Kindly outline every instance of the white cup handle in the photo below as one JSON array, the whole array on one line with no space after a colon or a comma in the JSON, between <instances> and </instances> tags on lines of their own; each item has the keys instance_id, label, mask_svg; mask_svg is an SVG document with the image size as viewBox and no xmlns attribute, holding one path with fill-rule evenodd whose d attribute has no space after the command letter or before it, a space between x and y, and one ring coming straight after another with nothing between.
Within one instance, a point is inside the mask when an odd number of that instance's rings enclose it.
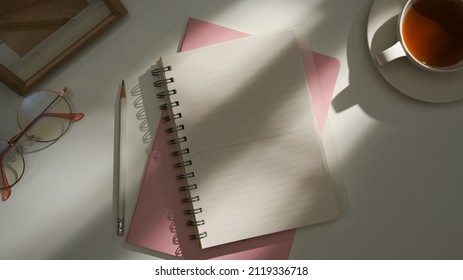
<instances>
[{"instance_id":1,"label":"white cup handle","mask_svg":"<svg viewBox=\"0 0 463 280\"><path fill-rule=\"evenodd\" d=\"M387 63L398 58L406 56L406 54L402 46L400 41L397 42L397 43L387 49L376 55L376 58L380 66L382 66Z\"/></svg>"}]
</instances>

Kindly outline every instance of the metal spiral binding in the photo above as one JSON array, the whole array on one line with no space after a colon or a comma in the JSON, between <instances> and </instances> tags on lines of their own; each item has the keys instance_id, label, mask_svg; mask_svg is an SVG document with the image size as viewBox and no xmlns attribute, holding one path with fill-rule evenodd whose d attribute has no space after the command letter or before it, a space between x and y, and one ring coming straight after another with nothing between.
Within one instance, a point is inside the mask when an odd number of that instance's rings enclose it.
<instances>
[{"instance_id":1,"label":"metal spiral binding","mask_svg":"<svg viewBox=\"0 0 463 280\"><path fill-rule=\"evenodd\" d=\"M176 119L178 119L182 117L182 114L180 113L175 113L177 114L170 115L163 117L163 121L166 122Z\"/></svg>"},{"instance_id":2,"label":"metal spiral binding","mask_svg":"<svg viewBox=\"0 0 463 280\"><path fill-rule=\"evenodd\" d=\"M167 110L167 109L179 106L179 102L177 101L169 103L165 103L159 106L160 110Z\"/></svg>"},{"instance_id":3,"label":"metal spiral binding","mask_svg":"<svg viewBox=\"0 0 463 280\"><path fill-rule=\"evenodd\" d=\"M185 174L179 175L178 174L177 179L180 179L178 180L193 178L195 176L194 172L190 172Z\"/></svg>"},{"instance_id":4,"label":"metal spiral binding","mask_svg":"<svg viewBox=\"0 0 463 280\"><path fill-rule=\"evenodd\" d=\"M199 196L195 196L190 198L185 198L180 201L183 203L187 203L196 202L200 200Z\"/></svg>"},{"instance_id":5,"label":"metal spiral binding","mask_svg":"<svg viewBox=\"0 0 463 280\"><path fill-rule=\"evenodd\" d=\"M151 71L151 75L154 76L158 76L162 73L173 70L171 66L165 66L167 67L159 68L155 69Z\"/></svg>"},{"instance_id":6,"label":"metal spiral binding","mask_svg":"<svg viewBox=\"0 0 463 280\"><path fill-rule=\"evenodd\" d=\"M173 113L171 108L180 106L180 102L169 100L170 101L159 106L159 109L164 110L169 110L170 115L165 116L162 120L166 122L182 118L182 113ZM158 98L166 98L170 99L172 96L177 94L176 89L166 89L156 94ZM154 82L154 87L163 87L175 81L173 77L161 79ZM172 66L167 66L150 71L152 76L161 76L161 74L172 70ZM190 149L179 147L179 150L171 153L172 158L180 156L183 160L182 156L190 153ZM166 133L173 133L177 136L176 132L186 129L183 124L176 124L176 125L165 130ZM181 192L189 192L198 188L197 184L186 184L178 188ZM187 142L187 137L181 137L167 141L169 145L175 145ZM186 198L181 199L181 203L189 203L191 207L192 203L200 200L199 196L189 196ZM182 168L193 165L191 160L185 160L174 164L174 168ZM202 213L202 208L192 208L184 211L184 215L194 215ZM205 220L200 220L196 221L192 220L187 220L187 226L197 227L205 224ZM186 180L195 177L194 172L189 172L175 177L179 180ZM207 232L201 232L197 234L190 235L189 239L194 240L205 238L207 236Z\"/></svg>"},{"instance_id":7,"label":"metal spiral binding","mask_svg":"<svg viewBox=\"0 0 463 280\"><path fill-rule=\"evenodd\" d=\"M179 186L179 191L183 192L184 191L188 191L197 189L197 185L195 184L190 184L192 185L187 185L180 187Z\"/></svg>"},{"instance_id":8,"label":"metal spiral binding","mask_svg":"<svg viewBox=\"0 0 463 280\"><path fill-rule=\"evenodd\" d=\"M187 222L187 226L200 226L205 224L205 221L203 220L196 221L188 220Z\"/></svg>"},{"instance_id":9,"label":"metal spiral binding","mask_svg":"<svg viewBox=\"0 0 463 280\"><path fill-rule=\"evenodd\" d=\"M194 209L189 209L184 211L185 216L186 215L190 215L202 213L202 208L198 208Z\"/></svg>"},{"instance_id":10,"label":"metal spiral binding","mask_svg":"<svg viewBox=\"0 0 463 280\"><path fill-rule=\"evenodd\" d=\"M192 240L197 240L202 239L206 237L207 237L207 232L200 232L202 233L190 235L189 239Z\"/></svg>"},{"instance_id":11,"label":"metal spiral binding","mask_svg":"<svg viewBox=\"0 0 463 280\"><path fill-rule=\"evenodd\" d=\"M174 164L175 169L176 168L180 168L183 167L190 166L192 165L192 161L190 160L186 160L188 161L181 162Z\"/></svg>"},{"instance_id":12,"label":"metal spiral binding","mask_svg":"<svg viewBox=\"0 0 463 280\"><path fill-rule=\"evenodd\" d=\"M187 137L185 136L183 137L182 137L174 139L168 141L169 145L173 145L185 142L187 141ZM168 132L167 129L166 132Z\"/></svg>"},{"instance_id":13,"label":"metal spiral binding","mask_svg":"<svg viewBox=\"0 0 463 280\"><path fill-rule=\"evenodd\" d=\"M155 87L161 87L167 84L172 83L174 82L174 78L172 77L170 77L170 78L158 80L153 83Z\"/></svg>"},{"instance_id":14,"label":"metal spiral binding","mask_svg":"<svg viewBox=\"0 0 463 280\"><path fill-rule=\"evenodd\" d=\"M179 150L171 153L171 157L172 155L173 157L185 154L188 154L189 153L189 149L187 148L185 149Z\"/></svg>"},{"instance_id":15,"label":"metal spiral binding","mask_svg":"<svg viewBox=\"0 0 463 280\"><path fill-rule=\"evenodd\" d=\"M176 126L169 128L164 131L167 133L172 133L177 131L184 130L184 125L179 125L177 126Z\"/></svg>"},{"instance_id":16,"label":"metal spiral binding","mask_svg":"<svg viewBox=\"0 0 463 280\"><path fill-rule=\"evenodd\" d=\"M158 98L164 98L168 96L174 95L178 92L174 89L173 90L169 90L160 92L156 94Z\"/></svg>"}]
</instances>

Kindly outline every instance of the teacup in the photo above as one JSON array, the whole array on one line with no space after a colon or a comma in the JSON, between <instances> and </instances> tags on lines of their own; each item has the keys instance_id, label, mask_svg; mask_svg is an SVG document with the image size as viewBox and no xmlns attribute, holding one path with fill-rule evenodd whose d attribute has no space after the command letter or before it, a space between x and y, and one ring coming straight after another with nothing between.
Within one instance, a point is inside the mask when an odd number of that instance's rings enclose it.
<instances>
[{"instance_id":1,"label":"teacup","mask_svg":"<svg viewBox=\"0 0 463 280\"><path fill-rule=\"evenodd\" d=\"M391 47L376 55L377 61L381 66L395 59L402 57L406 57L411 60L414 64L421 68L437 72L447 72L463 69L463 1L459 0L408 0L399 15L398 32L398 42Z\"/></svg>"}]
</instances>

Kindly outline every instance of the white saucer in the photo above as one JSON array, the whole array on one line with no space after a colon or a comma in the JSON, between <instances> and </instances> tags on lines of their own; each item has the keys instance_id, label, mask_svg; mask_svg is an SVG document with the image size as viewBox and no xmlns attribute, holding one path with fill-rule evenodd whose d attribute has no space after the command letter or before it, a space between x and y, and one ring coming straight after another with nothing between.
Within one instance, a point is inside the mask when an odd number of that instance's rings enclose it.
<instances>
[{"instance_id":1,"label":"white saucer","mask_svg":"<svg viewBox=\"0 0 463 280\"><path fill-rule=\"evenodd\" d=\"M373 5L369 16L367 28L367 35L369 50L376 67L381 74L391 85L404 94L410 97L427 102L440 103L457 101L463 98L463 71L459 71L450 73L434 73L420 69L415 66L405 57L397 59L383 66L379 66L375 57L378 53L397 42L397 32L398 16L405 4L406 0L376 0Z\"/></svg>"}]
</instances>

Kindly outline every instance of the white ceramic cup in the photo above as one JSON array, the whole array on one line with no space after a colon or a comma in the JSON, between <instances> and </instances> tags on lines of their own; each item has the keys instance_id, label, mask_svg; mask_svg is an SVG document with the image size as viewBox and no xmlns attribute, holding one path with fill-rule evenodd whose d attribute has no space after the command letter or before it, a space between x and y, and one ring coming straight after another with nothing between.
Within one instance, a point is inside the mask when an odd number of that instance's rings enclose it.
<instances>
[{"instance_id":1,"label":"white ceramic cup","mask_svg":"<svg viewBox=\"0 0 463 280\"><path fill-rule=\"evenodd\" d=\"M377 62L382 66L398 58L407 57L412 63L420 68L436 72L448 72L455 71L463 69L463 59L456 63L448 66L442 67L437 67L428 65L417 59L410 51L405 42L404 37L403 30L404 20L407 14L415 3L422 0L408 0L399 15L398 30L398 41L392 46L376 55ZM463 18L463 9L461 15Z\"/></svg>"}]
</instances>

